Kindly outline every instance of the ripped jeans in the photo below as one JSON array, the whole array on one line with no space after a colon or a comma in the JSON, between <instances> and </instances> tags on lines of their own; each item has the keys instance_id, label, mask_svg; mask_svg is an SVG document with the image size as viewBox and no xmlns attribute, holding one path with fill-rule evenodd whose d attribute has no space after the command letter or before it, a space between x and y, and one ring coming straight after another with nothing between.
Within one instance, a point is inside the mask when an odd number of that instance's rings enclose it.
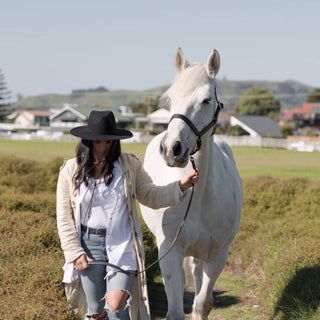
<instances>
[{"instance_id":1,"label":"ripped jeans","mask_svg":"<svg viewBox=\"0 0 320 320\"><path fill-rule=\"evenodd\" d=\"M88 318L92 315L101 313L105 308L107 311L109 320L114 320L118 319L125 320L130 320L128 306L128 304L119 310L111 310L108 305L105 296L106 292L114 290L120 290L128 292L131 298L131 293L134 280L134 274L127 274L122 272L118 272L106 277L106 266L102 265L90 265L88 268L79 272L82 285L88 306ZM87 237L84 232L82 232L81 241L82 246L89 257L97 261L102 261L107 262L108 260L105 243L105 236L91 234Z\"/></svg>"}]
</instances>

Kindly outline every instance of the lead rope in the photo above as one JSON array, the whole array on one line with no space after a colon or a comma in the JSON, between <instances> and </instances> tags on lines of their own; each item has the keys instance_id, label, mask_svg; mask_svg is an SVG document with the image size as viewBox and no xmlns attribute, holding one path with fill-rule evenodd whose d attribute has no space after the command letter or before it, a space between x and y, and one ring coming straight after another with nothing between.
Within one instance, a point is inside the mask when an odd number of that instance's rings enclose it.
<instances>
[{"instance_id":1,"label":"lead rope","mask_svg":"<svg viewBox=\"0 0 320 320\"><path fill-rule=\"evenodd\" d=\"M175 237L167 250L162 256L140 271L125 270L119 267L108 262L96 261L91 261L87 263L90 265L104 265L115 268L122 272L130 274L131 273L135 274L137 277L137 275L147 271L148 270L156 264L160 262L165 256L167 256L172 249L176 243L178 239L186 220L188 216L194 192L194 184L192 184L192 188L191 193L187 207L185 214L181 223L176 233ZM197 171L199 170L196 168L194 158L190 155L190 161L194 170Z\"/></svg>"}]
</instances>

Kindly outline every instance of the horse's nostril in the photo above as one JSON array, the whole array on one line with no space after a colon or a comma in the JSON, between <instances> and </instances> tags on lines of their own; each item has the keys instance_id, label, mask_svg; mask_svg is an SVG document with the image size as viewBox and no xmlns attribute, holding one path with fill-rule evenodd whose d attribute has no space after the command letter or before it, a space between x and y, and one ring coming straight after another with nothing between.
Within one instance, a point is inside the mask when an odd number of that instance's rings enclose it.
<instances>
[{"instance_id":1,"label":"horse's nostril","mask_svg":"<svg viewBox=\"0 0 320 320\"><path fill-rule=\"evenodd\" d=\"M159 150L161 155L164 155L166 153L166 149L165 145L163 141L161 141L160 144Z\"/></svg>"},{"instance_id":2,"label":"horse's nostril","mask_svg":"<svg viewBox=\"0 0 320 320\"><path fill-rule=\"evenodd\" d=\"M160 154L163 154L164 152L164 148L162 143L160 143L160 147L159 148Z\"/></svg>"},{"instance_id":3,"label":"horse's nostril","mask_svg":"<svg viewBox=\"0 0 320 320\"><path fill-rule=\"evenodd\" d=\"M178 141L176 141L173 146L172 151L173 151L173 155L176 156L180 155L182 149L181 147L181 143Z\"/></svg>"}]
</instances>

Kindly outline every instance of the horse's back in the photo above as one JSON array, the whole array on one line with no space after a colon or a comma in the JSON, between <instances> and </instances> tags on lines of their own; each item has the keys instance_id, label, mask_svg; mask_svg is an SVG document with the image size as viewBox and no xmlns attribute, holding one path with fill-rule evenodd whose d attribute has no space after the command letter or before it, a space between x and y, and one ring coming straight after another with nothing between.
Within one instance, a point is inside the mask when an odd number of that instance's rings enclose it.
<instances>
[{"instance_id":1,"label":"horse's back","mask_svg":"<svg viewBox=\"0 0 320 320\"><path fill-rule=\"evenodd\" d=\"M224 156L229 159L235 164L235 162L233 154L231 149L228 144L219 137L218 136L214 136L213 139L214 139L214 143L219 150L224 153Z\"/></svg>"}]
</instances>

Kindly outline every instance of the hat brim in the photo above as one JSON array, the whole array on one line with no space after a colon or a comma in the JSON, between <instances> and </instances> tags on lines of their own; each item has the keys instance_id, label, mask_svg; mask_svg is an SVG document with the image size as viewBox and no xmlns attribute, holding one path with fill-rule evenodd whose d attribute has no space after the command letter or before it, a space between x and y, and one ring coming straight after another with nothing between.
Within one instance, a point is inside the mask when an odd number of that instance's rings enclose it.
<instances>
[{"instance_id":1,"label":"hat brim","mask_svg":"<svg viewBox=\"0 0 320 320\"><path fill-rule=\"evenodd\" d=\"M125 129L116 129L116 130L113 135L109 134L99 133L95 132L91 132L89 131L87 126L80 126L74 128L70 130L70 133L75 136L78 137L89 140L118 140L131 138L133 135L131 132Z\"/></svg>"}]
</instances>

